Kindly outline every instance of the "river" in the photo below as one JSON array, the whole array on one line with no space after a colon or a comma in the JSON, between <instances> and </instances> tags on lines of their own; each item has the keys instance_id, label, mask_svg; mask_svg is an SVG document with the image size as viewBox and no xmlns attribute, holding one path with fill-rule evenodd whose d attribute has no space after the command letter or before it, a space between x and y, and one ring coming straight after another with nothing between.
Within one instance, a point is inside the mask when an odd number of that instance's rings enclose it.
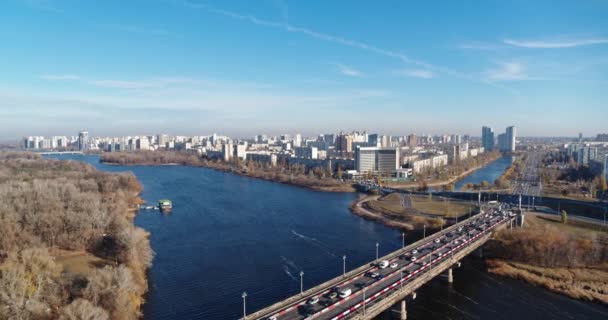
<instances>
[{"instance_id":1,"label":"river","mask_svg":"<svg viewBox=\"0 0 608 320\"><path fill-rule=\"evenodd\" d=\"M348 206L356 195L351 193L326 193L200 168L177 166L117 166L100 164L97 156L55 156L60 159L74 159L89 162L102 171L132 171L144 186L142 197L151 204L162 198L173 199L174 212L166 216L156 211L141 212L134 222L151 233L151 243L156 255L149 276L150 289L143 309L145 319L203 319L207 320L236 319L242 315L242 292L247 290L247 311L254 311L299 292L299 272L304 271L305 289L341 274L342 270L342 254L347 256L347 270L374 260L376 242L380 243L380 255L386 254L401 247L401 233L349 213ZM602 305L570 299L521 282L492 275L485 271L482 261L471 258L464 261L463 266L455 270L455 283L451 286L441 279L434 280L419 291L417 300L408 304L409 319L608 319L608 308ZM407 236L407 242L415 241L420 235L412 233Z\"/></svg>"},{"instance_id":2,"label":"river","mask_svg":"<svg viewBox=\"0 0 608 320\"><path fill-rule=\"evenodd\" d=\"M503 156L490 163L484 167L466 176L460 180L456 182L455 187L455 191L460 191L463 186L468 183L480 184L483 180L493 184L496 179L512 164L513 160L513 156Z\"/></svg>"}]
</instances>

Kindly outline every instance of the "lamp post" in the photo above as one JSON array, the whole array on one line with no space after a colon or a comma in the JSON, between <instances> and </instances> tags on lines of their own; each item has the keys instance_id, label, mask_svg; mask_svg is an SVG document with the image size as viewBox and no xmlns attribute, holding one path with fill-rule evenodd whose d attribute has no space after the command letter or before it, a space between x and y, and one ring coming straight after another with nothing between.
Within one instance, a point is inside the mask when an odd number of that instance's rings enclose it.
<instances>
[{"instance_id":1,"label":"lamp post","mask_svg":"<svg viewBox=\"0 0 608 320\"><path fill-rule=\"evenodd\" d=\"M247 293L245 292L242 293L243 305L243 319L246 319L246 301Z\"/></svg>"},{"instance_id":2,"label":"lamp post","mask_svg":"<svg viewBox=\"0 0 608 320\"><path fill-rule=\"evenodd\" d=\"M426 226L424 223L423 228L423 238L426 238Z\"/></svg>"},{"instance_id":3,"label":"lamp post","mask_svg":"<svg viewBox=\"0 0 608 320\"><path fill-rule=\"evenodd\" d=\"M402 248L406 247L405 246L405 234L403 231L402 236Z\"/></svg>"},{"instance_id":4,"label":"lamp post","mask_svg":"<svg viewBox=\"0 0 608 320\"><path fill-rule=\"evenodd\" d=\"M345 255L343 255L343 277L345 277L345 265L347 256Z\"/></svg>"},{"instance_id":5,"label":"lamp post","mask_svg":"<svg viewBox=\"0 0 608 320\"><path fill-rule=\"evenodd\" d=\"M376 263L378 262L379 248L379 244L380 243L376 242Z\"/></svg>"},{"instance_id":6,"label":"lamp post","mask_svg":"<svg viewBox=\"0 0 608 320\"><path fill-rule=\"evenodd\" d=\"M301 296L303 293L303 277L304 273L302 270L300 273L301 282L300 280L301 284Z\"/></svg>"}]
</instances>

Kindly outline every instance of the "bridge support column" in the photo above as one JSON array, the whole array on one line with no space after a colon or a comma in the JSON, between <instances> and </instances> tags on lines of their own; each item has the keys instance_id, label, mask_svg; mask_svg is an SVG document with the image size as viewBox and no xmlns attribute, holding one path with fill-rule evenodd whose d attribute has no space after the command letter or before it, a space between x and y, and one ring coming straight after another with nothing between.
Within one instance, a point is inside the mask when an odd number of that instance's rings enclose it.
<instances>
[{"instance_id":1,"label":"bridge support column","mask_svg":"<svg viewBox=\"0 0 608 320\"><path fill-rule=\"evenodd\" d=\"M453 283L453 275L452 268L449 268L448 271L448 283Z\"/></svg>"},{"instance_id":2,"label":"bridge support column","mask_svg":"<svg viewBox=\"0 0 608 320\"><path fill-rule=\"evenodd\" d=\"M400 320L406 320L407 318L406 301L404 300L402 300L400 304Z\"/></svg>"}]
</instances>

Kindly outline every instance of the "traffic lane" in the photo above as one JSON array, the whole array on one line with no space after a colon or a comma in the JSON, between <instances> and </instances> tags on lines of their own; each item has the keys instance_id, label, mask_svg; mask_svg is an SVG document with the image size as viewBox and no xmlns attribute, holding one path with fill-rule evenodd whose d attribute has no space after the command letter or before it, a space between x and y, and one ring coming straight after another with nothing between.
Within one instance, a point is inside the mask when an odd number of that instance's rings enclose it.
<instances>
[{"instance_id":1,"label":"traffic lane","mask_svg":"<svg viewBox=\"0 0 608 320\"><path fill-rule=\"evenodd\" d=\"M314 295L320 299L319 303L309 306L305 303L299 303L291 311L280 316L280 319L298 319L303 316L306 317L307 311L314 312L319 312L331 305L338 302L328 298L328 292L326 291L322 294ZM358 287L367 286L372 285L376 280L371 278L367 279L363 279L359 274L351 279L359 279L358 283L348 278L345 282L349 282L349 284L345 285L341 283L343 288L350 288L353 292L358 292ZM417 269L411 261L400 261L399 256L395 257L397 258L391 259L390 263L396 262L399 268L407 267L409 271L415 271ZM454 236L460 237L464 235L464 227L462 232L454 231L451 232L455 234L451 237L447 236L447 233L439 237L441 243L445 243L438 248L444 248L450 243L450 239ZM436 246L438 244L432 240L419 247L421 252L428 251L433 252L438 249ZM389 267L383 271L379 270L381 275L385 276L392 273ZM376 267L372 267L366 272L373 271L378 271ZM474 223L469 223L464 226L469 227ZM426 259L428 253L423 255ZM487 218L483 217L482 220Z\"/></svg>"}]
</instances>

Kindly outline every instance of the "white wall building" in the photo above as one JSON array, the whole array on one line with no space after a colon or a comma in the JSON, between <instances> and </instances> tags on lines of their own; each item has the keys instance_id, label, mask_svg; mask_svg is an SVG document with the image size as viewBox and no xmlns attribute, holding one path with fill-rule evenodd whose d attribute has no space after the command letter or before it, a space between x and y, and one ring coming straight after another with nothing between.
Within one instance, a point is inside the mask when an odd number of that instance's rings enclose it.
<instances>
[{"instance_id":1,"label":"white wall building","mask_svg":"<svg viewBox=\"0 0 608 320\"><path fill-rule=\"evenodd\" d=\"M396 171L399 167L400 160L398 148L389 148L367 147L358 147L355 151L355 167L358 172L362 173L367 172L371 172L373 173L378 172L391 173Z\"/></svg>"}]
</instances>

